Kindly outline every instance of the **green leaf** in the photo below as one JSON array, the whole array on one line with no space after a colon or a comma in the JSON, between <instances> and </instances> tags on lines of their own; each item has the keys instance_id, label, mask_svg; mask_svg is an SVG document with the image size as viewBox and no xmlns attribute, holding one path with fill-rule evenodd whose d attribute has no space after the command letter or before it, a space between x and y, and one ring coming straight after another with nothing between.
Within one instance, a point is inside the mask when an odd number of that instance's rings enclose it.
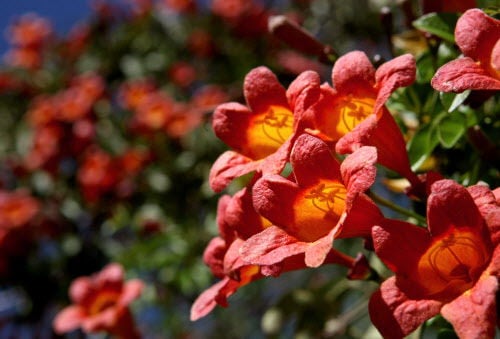
<instances>
[{"instance_id":1,"label":"green leaf","mask_svg":"<svg viewBox=\"0 0 500 339\"><path fill-rule=\"evenodd\" d=\"M458 141L462 137L466 130L466 120L463 114L457 112L456 114L446 114L443 118L436 121L436 127L439 140L442 146L446 148L450 148L454 146Z\"/></svg>"},{"instance_id":2,"label":"green leaf","mask_svg":"<svg viewBox=\"0 0 500 339\"><path fill-rule=\"evenodd\" d=\"M413 25L418 29L435 35L447 41L454 43L454 31L456 23L458 19L458 15L455 13L430 13L423 16L414 21L413 20Z\"/></svg>"},{"instance_id":3,"label":"green leaf","mask_svg":"<svg viewBox=\"0 0 500 339\"><path fill-rule=\"evenodd\" d=\"M471 92L471 90L467 90L459 94L452 93L440 92L440 96L441 102L444 108L450 113L457 109L467 98Z\"/></svg>"},{"instance_id":4,"label":"green leaf","mask_svg":"<svg viewBox=\"0 0 500 339\"><path fill-rule=\"evenodd\" d=\"M419 83L429 83L436 72L434 59L432 55L429 51L427 51L420 55L417 59L416 65L417 65L416 81Z\"/></svg>"},{"instance_id":5,"label":"green leaf","mask_svg":"<svg viewBox=\"0 0 500 339\"><path fill-rule=\"evenodd\" d=\"M439 142L436 131L433 125L427 124L429 125L423 125L416 133L410 141L408 145L408 152L413 171L417 170L422 164L429 156L432 152Z\"/></svg>"},{"instance_id":6,"label":"green leaf","mask_svg":"<svg viewBox=\"0 0 500 339\"><path fill-rule=\"evenodd\" d=\"M451 61L457 58L460 54L459 50L457 49L455 45L446 41L442 41L439 45L437 52L437 67L439 67L450 61Z\"/></svg>"}]
</instances>

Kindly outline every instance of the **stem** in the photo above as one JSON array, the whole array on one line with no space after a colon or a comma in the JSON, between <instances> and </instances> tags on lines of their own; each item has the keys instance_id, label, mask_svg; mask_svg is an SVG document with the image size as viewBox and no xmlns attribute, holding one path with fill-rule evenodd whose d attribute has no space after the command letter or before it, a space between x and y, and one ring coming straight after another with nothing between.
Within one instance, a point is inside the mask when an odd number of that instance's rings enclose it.
<instances>
[{"instance_id":1,"label":"stem","mask_svg":"<svg viewBox=\"0 0 500 339\"><path fill-rule=\"evenodd\" d=\"M387 207L400 214L416 219L420 224L425 225L426 225L426 218L424 217L419 214L395 204L389 200L383 198L371 191L369 191L368 194L375 202Z\"/></svg>"}]
</instances>

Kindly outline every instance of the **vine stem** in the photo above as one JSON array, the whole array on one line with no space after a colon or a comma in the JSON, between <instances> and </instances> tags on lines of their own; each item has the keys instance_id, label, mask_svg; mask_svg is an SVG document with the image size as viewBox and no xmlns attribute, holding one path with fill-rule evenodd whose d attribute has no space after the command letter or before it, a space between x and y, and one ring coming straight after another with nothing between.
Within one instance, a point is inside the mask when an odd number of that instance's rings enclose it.
<instances>
[{"instance_id":1,"label":"vine stem","mask_svg":"<svg viewBox=\"0 0 500 339\"><path fill-rule=\"evenodd\" d=\"M369 197L370 197L377 203L384 206L389 208L394 211L402 215L408 216L413 218L423 225L426 225L427 220L426 219L426 218L419 214L410 210L404 208L400 206L395 204L389 200L385 199L371 191L368 191L367 193Z\"/></svg>"}]
</instances>

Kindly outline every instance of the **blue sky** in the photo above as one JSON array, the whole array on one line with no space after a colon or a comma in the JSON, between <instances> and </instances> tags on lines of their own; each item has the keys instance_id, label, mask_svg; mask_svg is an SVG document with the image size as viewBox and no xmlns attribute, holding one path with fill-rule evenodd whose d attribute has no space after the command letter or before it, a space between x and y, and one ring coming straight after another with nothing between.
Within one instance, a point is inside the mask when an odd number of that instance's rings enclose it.
<instances>
[{"instance_id":1,"label":"blue sky","mask_svg":"<svg viewBox=\"0 0 500 339\"><path fill-rule=\"evenodd\" d=\"M57 32L61 34L66 32L77 22L82 21L90 15L90 0L1 0L0 11L0 53L3 54L8 47L5 36L5 31L7 27L12 21L16 17L28 12L33 12L50 19Z\"/></svg>"}]
</instances>

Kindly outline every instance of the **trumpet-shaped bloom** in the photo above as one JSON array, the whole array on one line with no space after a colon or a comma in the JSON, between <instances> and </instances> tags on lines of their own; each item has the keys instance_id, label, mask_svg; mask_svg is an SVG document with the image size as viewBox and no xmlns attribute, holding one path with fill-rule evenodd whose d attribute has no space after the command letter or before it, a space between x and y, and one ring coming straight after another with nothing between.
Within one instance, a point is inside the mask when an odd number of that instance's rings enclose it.
<instances>
[{"instance_id":1,"label":"trumpet-shaped bloom","mask_svg":"<svg viewBox=\"0 0 500 339\"><path fill-rule=\"evenodd\" d=\"M474 90L500 90L500 20L495 19L487 15L479 9L470 9L463 14L457 22L455 30L455 37L456 43L462 52L464 57L449 62L438 69L431 82L432 86L437 90L445 92L462 92L469 89Z\"/></svg>"},{"instance_id":2,"label":"trumpet-shaped bloom","mask_svg":"<svg viewBox=\"0 0 500 339\"><path fill-rule=\"evenodd\" d=\"M220 236L212 239L204 253L204 261L210 268L213 274L221 280L203 292L196 300L192 306L191 313L191 320L196 320L210 313L216 305L228 307L227 298L233 294L240 288L256 280L269 276L277 276L285 272L306 268L303 254L288 257L271 265L254 265L246 262L240 253L241 248L244 243L244 239L270 226L269 221L257 214L252 205L250 188L248 187L240 191L232 197L225 195L219 201L217 216ZM351 268L353 274L366 270L363 263L330 248L325 259L325 263L338 264Z\"/></svg>"},{"instance_id":3,"label":"trumpet-shaped bloom","mask_svg":"<svg viewBox=\"0 0 500 339\"><path fill-rule=\"evenodd\" d=\"M11 272L10 265L16 263L10 259L19 256L24 255L27 249L32 245L31 241L33 234L33 228L31 227L39 214L40 210L40 205L39 201L32 197L27 192L20 190L11 192L0 190L0 276L3 277Z\"/></svg>"},{"instance_id":4,"label":"trumpet-shaped bloom","mask_svg":"<svg viewBox=\"0 0 500 339\"><path fill-rule=\"evenodd\" d=\"M376 70L363 52L355 51L347 54L338 59L332 70L332 80L334 88L323 84L321 100L313 108L311 133L318 135L324 140L335 144L336 151L341 154L351 153L362 146L376 146L379 163L399 173L415 185L420 185L419 181L415 174L411 171L405 142L398 126L385 106L385 102L397 88L412 84L415 78L416 67L414 58L408 54L399 57L385 63Z\"/></svg>"},{"instance_id":5,"label":"trumpet-shaped bloom","mask_svg":"<svg viewBox=\"0 0 500 339\"><path fill-rule=\"evenodd\" d=\"M69 293L73 304L60 311L53 321L53 327L56 333L61 334L69 332L81 327L86 332L91 333L105 331L123 338L140 338L128 308L129 304L134 300L138 298L143 288L143 284L139 279L134 279L124 282L124 270L118 263L108 264L101 272L89 277L80 277L72 282Z\"/></svg>"},{"instance_id":6,"label":"trumpet-shaped bloom","mask_svg":"<svg viewBox=\"0 0 500 339\"><path fill-rule=\"evenodd\" d=\"M381 288L371 298L369 307L372 320L383 336L393 338L403 337L413 331L424 321L440 313L452 324L459 337L468 338L492 338L497 321L496 298L500 265L500 207L493 193L485 186L474 186L467 189L450 180L439 180L432 185L428 201L427 215L429 227L425 229L405 222L385 219L380 225L373 228L373 240L376 253L396 275L382 283Z\"/></svg>"},{"instance_id":7,"label":"trumpet-shaped bloom","mask_svg":"<svg viewBox=\"0 0 500 339\"><path fill-rule=\"evenodd\" d=\"M52 33L51 23L47 19L32 13L29 13L22 16L13 23L8 29L8 38L11 43L18 46L27 47L38 47L46 41Z\"/></svg>"},{"instance_id":8,"label":"trumpet-shaped bloom","mask_svg":"<svg viewBox=\"0 0 500 339\"><path fill-rule=\"evenodd\" d=\"M297 139L291 154L294 182L279 175L266 175L257 181L253 188L253 203L257 212L274 224L248 239L241 251L245 261L260 265L273 265L293 255L305 254L305 264L310 267L320 266L331 249L334 237L369 237L371 228L381 217L380 211L363 192L374 183L376 172L376 150L372 147L363 147L351 155L340 165L330 152L328 145L316 137L304 134Z\"/></svg>"},{"instance_id":9,"label":"trumpet-shaped bloom","mask_svg":"<svg viewBox=\"0 0 500 339\"><path fill-rule=\"evenodd\" d=\"M119 102L123 107L131 110L135 110L139 108L142 103L146 100L148 96L157 91L155 86L152 81L145 79L140 80L135 80L127 82L121 85L119 91L118 96Z\"/></svg>"},{"instance_id":10,"label":"trumpet-shaped bloom","mask_svg":"<svg viewBox=\"0 0 500 339\"><path fill-rule=\"evenodd\" d=\"M30 196L25 192L21 191L9 192L0 190L0 232L10 229L21 227L30 221L40 210L40 204L36 199Z\"/></svg>"},{"instance_id":11,"label":"trumpet-shaped bloom","mask_svg":"<svg viewBox=\"0 0 500 339\"><path fill-rule=\"evenodd\" d=\"M320 91L319 82L319 76L313 72L304 72L285 90L278 81L277 77L268 69L264 67L258 67L247 74L244 83L244 90L247 106L233 102L219 105L214 113L213 120L213 128L216 135L233 149L222 154L212 166L209 181L213 190L220 191L226 187L234 178L256 170L265 173L279 173L285 166L293 142L301 128L300 122L307 109L318 99Z\"/></svg>"},{"instance_id":12,"label":"trumpet-shaped bloom","mask_svg":"<svg viewBox=\"0 0 500 339\"><path fill-rule=\"evenodd\" d=\"M77 178L82 193L86 200L91 203L99 200L105 194L112 190L117 181L116 169L117 167L112 158L109 154L97 148L90 148L85 154L78 171Z\"/></svg>"}]
</instances>

